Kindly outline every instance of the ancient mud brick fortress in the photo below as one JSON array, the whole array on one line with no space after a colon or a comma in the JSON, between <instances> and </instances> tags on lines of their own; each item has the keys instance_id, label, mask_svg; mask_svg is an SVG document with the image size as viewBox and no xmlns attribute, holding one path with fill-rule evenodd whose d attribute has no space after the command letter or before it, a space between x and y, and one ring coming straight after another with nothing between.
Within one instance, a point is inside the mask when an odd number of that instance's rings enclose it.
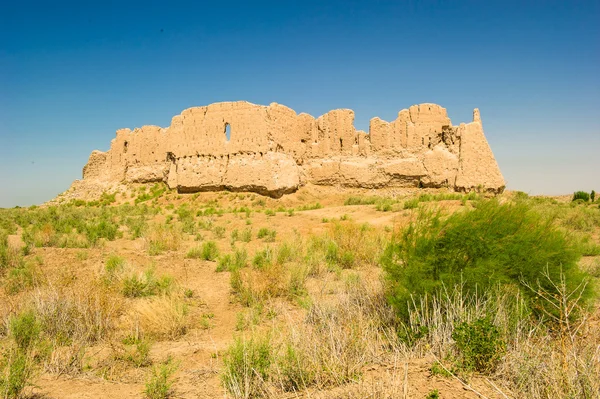
<instances>
[{"instance_id":1,"label":"ancient mud brick fortress","mask_svg":"<svg viewBox=\"0 0 600 399\"><path fill-rule=\"evenodd\" d=\"M277 197L294 191L306 183L347 187L379 188L386 187L449 187L458 191L483 190L500 193L506 184L484 134L479 112L475 108L472 122L453 126L444 107L433 104L419 104L400 111L395 121L387 122L376 117L371 120L368 134L353 127L354 111L347 109L333 110L317 118L304 113L298 114L288 107L275 103L264 106L242 101L218 103L187 109L173 118L170 127L146 126L140 128L118 130L107 152L93 151L83 171L84 183L132 183L163 182L181 192L219 190L250 191Z\"/></svg>"}]
</instances>

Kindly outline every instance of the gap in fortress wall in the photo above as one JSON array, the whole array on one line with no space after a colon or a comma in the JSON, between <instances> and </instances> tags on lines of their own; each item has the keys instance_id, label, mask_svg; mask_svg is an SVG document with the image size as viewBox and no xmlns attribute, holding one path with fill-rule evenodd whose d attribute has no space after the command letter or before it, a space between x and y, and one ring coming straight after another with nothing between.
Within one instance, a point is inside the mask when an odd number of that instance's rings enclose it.
<instances>
[{"instance_id":1,"label":"gap in fortress wall","mask_svg":"<svg viewBox=\"0 0 600 399\"><path fill-rule=\"evenodd\" d=\"M479 111L475 108L472 122L453 126L444 107L434 104L419 104L400 111L395 121L387 122L377 117L370 120L369 133L354 129L354 111L347 109L336 109L316 118L276 103L265 106L240 101L216 103L206 106L189 108L173 118L170 127L146 126L140 128L118 130L107 152L93 151L83 170L83 179L79 184L98 185L161 182L184 193L221 190L248 191L276 197L295 191L304 184L367 188L402 187L447 187L458 191L483 190L496 193L504 191L505 183L496 161L484 135Z\"/></svg>"}]
</instances>

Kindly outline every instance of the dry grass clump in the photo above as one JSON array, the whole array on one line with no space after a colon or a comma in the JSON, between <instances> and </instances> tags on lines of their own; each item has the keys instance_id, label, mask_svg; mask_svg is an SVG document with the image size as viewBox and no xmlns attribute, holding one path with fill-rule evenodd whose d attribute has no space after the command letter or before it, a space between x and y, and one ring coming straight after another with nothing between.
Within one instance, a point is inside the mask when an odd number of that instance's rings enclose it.
<instances>
[{"instance_id":1,"label":"dry grass clump","mask_svg":"<svg viewBox=\"0 0 600 399\"><path fill-rule=\"evenodd\" d=\"M306 266L296 263L289 263L285 265L279 263L263 264L260 269L233 269L231 276L231 287L233 292L244 306L248 306L278 297L285 297L289 299L294 299L303 296L306 292L305 284L308 277L308 270Z\"/></svg>"},{"instance_id":2,"label":"dry grass clump","mask_svg":"<svg viewBox=\"0 0 600 399\"><path fill-rule=\"evenodd\" d=\"M34 316L40 332L39 337L36 341L37 358L42 364L46 371L53 373L79 373L83 367L83 359L88 347L102 340L110 338L115 329L117 319L122 311L122 303L106 286L93 282L83 287L72 287L68 290L62 290L52 286L35 291L31 296L31 304L26 305L31 311Z\"/></svg>"},{"instance_id":3,"label":"dry grass clump","mask_svg":"<svg viewBox=\"0 0 600 399\"><path fill-rule=\"evenodd\" d=\"M63 291L54 287L38 291L32 295L34 310L41 324L43 332L55 342L60 345L67 345L72 342L79 341L87 343L94 343L108 336L115 327L116 318L121 314L123 307L123 302L110 290L101 284L91 283L77 290Z\"/></svg>"},{"instance_id":4,"label":"dry grass clump","mask_svg":"<svg viewBox=\"0 0 600 399\"><path fill-rule=\"evenodd\" d=\"M182 239L182 233L180 229L174 225L155 223L157 224L150 224L144 235L147 250L150 255L157 255L167 251L176 251L179 249Z\"/></svg>"},{"instance_id":5,"label":"dry grass clump","mask_svg":"<svg viewBox=\"0 0 600 399\"><path fill-rule=\"evenodd\" d=\"M589 315L577 305L582 286L572 291L563 286L555 296L545 298L560 312L554 323L546 324L535 321L524 297L515 289L500 289L488 293L485 297L468 294L459 286L449 289L438 295L417 298L411 308L409 324L399 324L400 350L414 357L421 357L427 354L433 354L450 370L466 379L473 369L465 361L465 356L472 356L474 360L489 360L487 374L494 377L497 385L521 398L600 397L600 382L596 377L600 372L600 333L589 324ZM496 330L499 336L491 346L488 341L479 341L478 337L471 335L469 341L461 346L457 332L467 326L472 328L477 325L485 327L471 330L486 337ZM577 312L580 316L579 320L573 323L573 316ZM481 323L480 320L489 320L490 324ZM540 290L539 295L545 297L545 293Z\"/></svg>"},{"instance_id":6,"label":"dry grass clump","mask_svg":"<svg viewBox=\"0 0 600 399\"><path fill-rule=\"evenodd\" d=\"M139 331L140 336L158 340L174 340L185 334L191 326L191 322L189 316L189 308L185 301L175 296L169 296L165 295L136 301L132 306L131 310L124 319L125 329L129 331Z\"/></svg>"},{"instance_id":7,"label":"dry grass clump","mask_svg":"<svg viewBox=\"0 0 600 399\"><path fill-rule=\"evenodd\" d=\"M305 318L300 320L289 315L287 324L277 333L252 332L249 336L238 338L230 348L225 359L225 365L222 377L224 385L235 398L259 397L279 397L286 392L298 392L309 388L324 389L359 380L365 365L378 360L387 347L389 330L388 324L391 314L386 308L381 289L375 290L366 286L358 279L349 279L347 290L332 302L326 298L314 298Z\"/></svg>"}]
</instances>

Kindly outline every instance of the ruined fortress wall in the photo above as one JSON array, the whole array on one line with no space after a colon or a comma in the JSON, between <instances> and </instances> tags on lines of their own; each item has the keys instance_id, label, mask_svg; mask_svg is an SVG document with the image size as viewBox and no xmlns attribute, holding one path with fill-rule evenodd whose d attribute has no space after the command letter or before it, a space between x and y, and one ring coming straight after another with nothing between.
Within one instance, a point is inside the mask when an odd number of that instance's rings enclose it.
<instances>
[{"instance_id":1,"label":"ruined fortress wall","mask_svg":"<svg viewBox=\"0 0 600 399\"><path fill-rule=\"evenodd\" d=\"M354 128L354 111L346 109L333 110L317 118L274 103L266 107L241 101L219 103L187 109L173 118L170 127L146 126L139 128L118 130L108 152L93 151L83 173L84 180L111 182L149 182L164 181L171 187L184 192L225 189L253 191L274 196L292 192L305 183L373 188L393 186L402 187L412 186L447 187L465 191L480 187L495 192L503 190L504 181L483 133L479 111L475 109L473 122L453 127L444 107L433 104L419 104L400 111L395 121L387 122L376 117L371 120L368 134ZM230 137L225 133L229 127Z\"/></svg>"}]
</instances>

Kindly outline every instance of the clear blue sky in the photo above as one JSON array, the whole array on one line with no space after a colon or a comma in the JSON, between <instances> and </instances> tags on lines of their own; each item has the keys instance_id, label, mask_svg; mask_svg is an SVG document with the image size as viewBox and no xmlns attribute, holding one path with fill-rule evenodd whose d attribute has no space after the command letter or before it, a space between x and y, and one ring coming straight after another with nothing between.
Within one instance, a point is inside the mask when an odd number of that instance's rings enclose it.
<instances>
[{"instance_id":1,"label":"clear blue sky","mask_svg":"<svg viewBox=\"0 0 600 399\"><path fill-rule=\"evenodd\" d=\"M92 149L107 150L117 128L154 124L168 127L171 117L186 108L221 101L246 100L263 105L274 101L317 116L336 108L352 108L356 114L355 127L367 131L369 119L376 116L392 121L399 110L420 102L434 102L446 107L454 124L471 120L473 107L480 107L485 132L510 189L534 193L556 194L600 188L600 1L264 1L191 2L163 1L12 1L0 4L0 207L42 203L68 188L73 179L78 179Z\"/></svg>"}]
</instances>

